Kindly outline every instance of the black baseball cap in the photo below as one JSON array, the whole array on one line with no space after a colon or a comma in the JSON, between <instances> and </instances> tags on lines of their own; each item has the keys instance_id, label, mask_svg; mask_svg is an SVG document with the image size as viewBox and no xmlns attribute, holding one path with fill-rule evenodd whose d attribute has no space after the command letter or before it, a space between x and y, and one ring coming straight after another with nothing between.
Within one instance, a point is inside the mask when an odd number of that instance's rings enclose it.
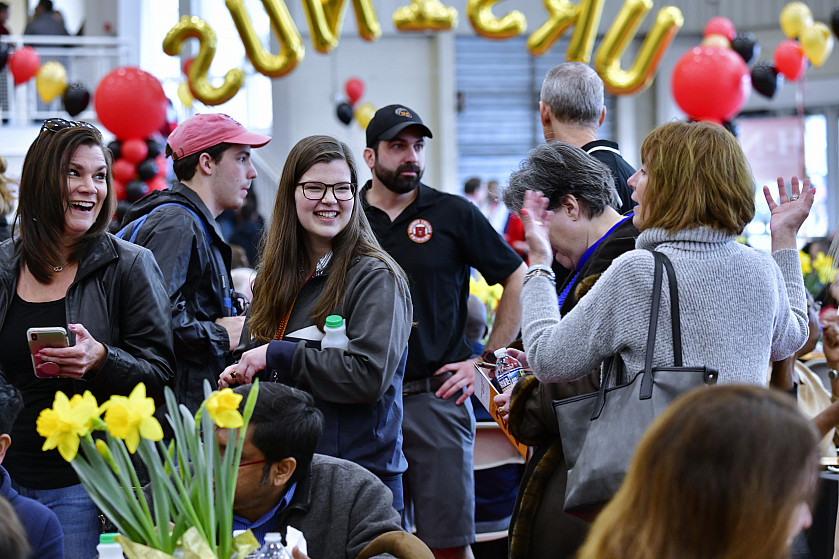
<instances>
[{"instance_id":1,"label":"black baseball cap","mask_svg":"<svg viewBox=\"0 0 839 559\"><path fill-rule=\"evenodd\" d=\"M372 147L378 140L391 140L400 132L407 127L416 125L421 128L424 136L431 138L433 137L429 128L424 125L420 117L411 109L403 105L389 105L379 109L369 123L366 129L366 133L367 147Z\"/></svg>"}]
</instances>

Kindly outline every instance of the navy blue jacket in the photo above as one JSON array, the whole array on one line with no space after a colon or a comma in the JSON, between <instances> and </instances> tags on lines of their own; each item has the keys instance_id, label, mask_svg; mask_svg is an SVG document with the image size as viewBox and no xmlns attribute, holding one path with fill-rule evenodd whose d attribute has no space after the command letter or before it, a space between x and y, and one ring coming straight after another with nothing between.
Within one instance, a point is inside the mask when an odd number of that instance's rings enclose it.
<instances>
[{"instance_id":1,"label":"navy blue jacket","mask_svg":"<svg viewBox=\"0 0 839 559\"><path fill-rule=\"evenodd\" d=\"M64 559L64 534L56 515L48 508L39 502L29 498L21 496L12 488L8 472L0 465L0 494L10 502L26 532L31 549L31 559Z\"/></svg>"}]
</instances>

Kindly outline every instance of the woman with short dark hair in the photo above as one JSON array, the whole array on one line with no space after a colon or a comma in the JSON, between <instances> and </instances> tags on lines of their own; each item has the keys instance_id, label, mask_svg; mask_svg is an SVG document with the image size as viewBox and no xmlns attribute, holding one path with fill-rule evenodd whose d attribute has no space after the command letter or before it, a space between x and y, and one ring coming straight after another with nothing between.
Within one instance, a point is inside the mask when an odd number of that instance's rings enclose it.
<instances>
[{"instance_id":1,"label":"woman with short dark hair","mask_svg":"<svg viewBox=\"0 0 839 559\"><path fill-rule=\"evenodd\" d=\"M23 162L16 222L18 235L0 245L0 373L21 391L25 405L11 431L13 442L3 462L20 494L40 501L56 512L65 534L66 557L94 557L101 527L97 509L80 484L74 470L55 450L41 451L44 440L35 429L39 412L52 406L57 390L70 397L90 390L100 404L114 394L128 395L139 382L145 383L149 395L162 405L164 386L173 382L175 363L173 351L169 301L157 263L148 250L117 239L106 232L116 203L111 181L111 156L98 130L89 123L47 119ZM38 354L45 364L36 368L30 355L27 330L32 327L61 327L69 330L69 348L43 348Z\"/></svg>"}]
</instances>

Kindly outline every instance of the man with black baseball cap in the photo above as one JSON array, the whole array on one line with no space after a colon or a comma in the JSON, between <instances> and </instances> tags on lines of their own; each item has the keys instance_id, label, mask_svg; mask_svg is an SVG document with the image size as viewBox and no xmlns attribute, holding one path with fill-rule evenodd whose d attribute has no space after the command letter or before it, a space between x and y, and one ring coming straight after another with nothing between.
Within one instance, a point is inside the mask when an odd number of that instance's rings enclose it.
<instances>
[{"instance_id":1,"label":"man with black baseball cap","mask_svg":"<svg viewBox=\"0 0 839 559\"><path fill-rule=\"evenodd\" d=\"M232 362L231 352L238 344L244 321L244 310L233 292L231 274L231 248L225 241L215 220L224 209L239 209L257 172L251 161L251 148L261 147L270 141L270 137L248 131L242 124L225 114L198 114L180 123L167 139L166 155L172 157L174 172L180 182L163 191L155 191L133 204L124 217L125 226L118 236L152 250L165 279L172 306L174 342L178 363L176 386L178 397L194 413L203 400L203 380L208 379L213 389L222 370Z\"/></svg>"},{"instance_id":2,"label":"man with black baseball cap","mask_svg":"<svg viewBox=\"0 0 839 559\"><path fill-rule=\"evenodd\" d=\"M403 450L410 466L403 476L406 510L412 508L417 534L439 558L470 558L469 544L474 541L474 484L472 460L475 426L469 397L474 390L474 370L470 346L465 336L470 267L478 268L489 284L501 283L505 288L486 349L493 350L507 345L517 335L520 319L519 295L526 267L475 206L459 196L437 191L421 183L425 158L425 139L433 135L416 112L403 105L390 105L379 109L367 127L364 160L372 171L372 179L364 187L360 196L366 215L381 245L393 256L409 276L416 326L411 333L403 391Z\"/></svg>"}]
</instances>

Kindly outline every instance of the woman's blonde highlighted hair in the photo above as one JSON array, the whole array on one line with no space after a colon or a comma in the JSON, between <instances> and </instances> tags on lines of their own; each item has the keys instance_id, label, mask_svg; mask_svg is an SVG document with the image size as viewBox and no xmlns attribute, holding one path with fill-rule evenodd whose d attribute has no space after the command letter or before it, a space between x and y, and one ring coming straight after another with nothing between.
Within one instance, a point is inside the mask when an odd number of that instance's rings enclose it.
<instances>
[{"instance_id":1,"label":"woman's blonde highlighted hair","mask_svg":"<svg viewBox=\"0 0 839 559\"><path fill-rule=\"evenodd\" d=\"M721 126L705 122L671 122L654 129L645 139L641 147L641 157L648 179L642 206L643 228L662 228L671 233L700 226L706 226L738 236L755 215L754 197L755 193L753 176L747 160L736 138Z\"/></svg>"}]
</instances>

